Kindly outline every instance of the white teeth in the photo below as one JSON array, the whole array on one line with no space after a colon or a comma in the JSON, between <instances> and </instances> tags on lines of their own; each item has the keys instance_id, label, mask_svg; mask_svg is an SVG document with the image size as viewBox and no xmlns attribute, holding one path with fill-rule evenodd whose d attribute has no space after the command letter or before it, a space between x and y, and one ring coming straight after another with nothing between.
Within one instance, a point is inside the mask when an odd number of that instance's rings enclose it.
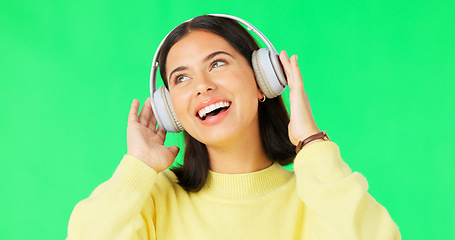
<instances>
[{"instance_id":1,"label":"white teeth","mask_svg":"<svg viewBox=\"0 0 455 240\"><path fill-rule=\"evenodd\" d=\"M228 102L217 102L217 103L210 105L198 111L198 114L200 117L201 118L205 117L207 114L217 109L225 107L229 107L230 105L230 103Z\"/></svg>"}]
</instances>

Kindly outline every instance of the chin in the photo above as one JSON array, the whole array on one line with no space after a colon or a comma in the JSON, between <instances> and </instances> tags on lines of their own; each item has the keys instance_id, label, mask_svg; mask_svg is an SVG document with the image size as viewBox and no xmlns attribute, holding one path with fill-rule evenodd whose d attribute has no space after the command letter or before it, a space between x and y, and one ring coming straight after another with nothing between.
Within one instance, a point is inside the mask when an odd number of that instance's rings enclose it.
<instances>
[{"instance_id":1,"label":"chin","mask_svg":"<svg viewBox=\"0 0 455 240\"><path fill-rule=\"evenodd\" d=\"M210 133L206 133L202 136L195 137L195 139L196 139L207 146L219 146L226 145L231 140L235 139L235 132L227 131L227 129L225 130L218 130L215 132Z\"/></svg>"},{"instance_id":2,"label":"chin","mask_svg":"<svg viewBox=\"0 0 455 240\"><path fill-rule=\"evenodd\" d=\"M212 125L204 125L197 122L189 128L186 128L189 135L207 146L221 147L231 145L237 142L241 142L247 138L252 135L256 135L258 132L259 125L257 117L252 117L252 119L246 118L237 118L233 117L232 111L224 120Z\"/></svg>"}]
</instances>

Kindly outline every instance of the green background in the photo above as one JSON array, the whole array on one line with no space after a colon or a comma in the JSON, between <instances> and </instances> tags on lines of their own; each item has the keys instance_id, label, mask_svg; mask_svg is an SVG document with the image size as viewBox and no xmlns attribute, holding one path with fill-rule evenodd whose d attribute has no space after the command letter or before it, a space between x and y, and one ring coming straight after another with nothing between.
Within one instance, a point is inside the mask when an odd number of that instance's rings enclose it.
<instances>
[{"instance_id":1,"label":"green background","mask_svg":"<svg viewBox=\"0 0 455 240\"><path fill-rule=\"evenodd\" d=\"M149 72L154 51L166 33L181 22L195 16L208 13L226 13L244 18L262 31L272 42L278 50L285 49L292 54L298 54L305 85L319 128L328 132L330 137L340 146L343 158L354 171L359 171L368 179L371 193L376 200L386 207L399 227L404 239L454 239L455 209L452 202L455 198L453 170L455 166L454 82L455 78L455 1L321 1L317 0L281 2L247 1L116 1L110 0L88 1L10 1L0 3L1 153L0 182L1 186L0 239L64 239L69 218L75 204L88 196L95 187L110 177L126 151L127 112L134 97L143 102L149 95ZM182 144L181 135L168 135L167 144Z\"/></svg>"}]
</instances>

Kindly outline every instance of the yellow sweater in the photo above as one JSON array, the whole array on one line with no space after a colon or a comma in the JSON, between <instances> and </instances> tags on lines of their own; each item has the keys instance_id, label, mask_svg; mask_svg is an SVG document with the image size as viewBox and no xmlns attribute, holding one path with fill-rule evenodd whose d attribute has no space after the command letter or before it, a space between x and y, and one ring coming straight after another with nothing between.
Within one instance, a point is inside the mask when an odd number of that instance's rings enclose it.
<instances>
[{"instance_id":1,"label":"yellow sweater","mask_svg":"<svg viewBox=\"0 0 455 240\"><path fill-rule=\"evenodd\" d=\"M330 142L317 142L307 146L297 155L294 166L295 172L288 171L276 163L266 169L256 172L244 174L221 174L210 172L206 186L199 193L187 193L176 183L177 179L171 171L167 170L159 174L136 158L126 154L111 179L101 185L86 199L77 204L70 218L68 233L68 240L85 239L120 239L124 240L133 239L221 239L317 239L326 240L333 239L352 240L361 239L372 240L376 239L387 240L401 239L398 229L386 210L367 193L368 185L366 179L357 172L352 173L348 166L342 161L337 144Z\"/></svg>"}]
</instances>

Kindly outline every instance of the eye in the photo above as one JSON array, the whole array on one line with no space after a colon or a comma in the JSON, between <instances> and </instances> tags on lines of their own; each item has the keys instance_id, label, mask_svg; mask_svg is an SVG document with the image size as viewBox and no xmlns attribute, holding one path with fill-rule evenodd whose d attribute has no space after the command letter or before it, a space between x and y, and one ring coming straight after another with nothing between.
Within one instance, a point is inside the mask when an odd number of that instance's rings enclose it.
<instances>
[{"instance_id":1,"label":"eye","mask_svg":"<svg viewBox=\"0 0 455 240\"><path fill-rule=\"evenodd\" d=\"M218 68L219 67L227 64L227 61L222 59L218 59L218 60L213 61L211 65L210 64L210 69Z\"/></svg>"},{"instance_id":2,"label":"eye","mask_svg":"<svg viewBox=\"0 0 455 240\"><path fill-rule=\"evenodd\" d=\"M178 75L175 77L174 84L178 84L182 82L184 82L190 79L188 76L181 74L182 75Z\"/></svg>"}]
</instances>

